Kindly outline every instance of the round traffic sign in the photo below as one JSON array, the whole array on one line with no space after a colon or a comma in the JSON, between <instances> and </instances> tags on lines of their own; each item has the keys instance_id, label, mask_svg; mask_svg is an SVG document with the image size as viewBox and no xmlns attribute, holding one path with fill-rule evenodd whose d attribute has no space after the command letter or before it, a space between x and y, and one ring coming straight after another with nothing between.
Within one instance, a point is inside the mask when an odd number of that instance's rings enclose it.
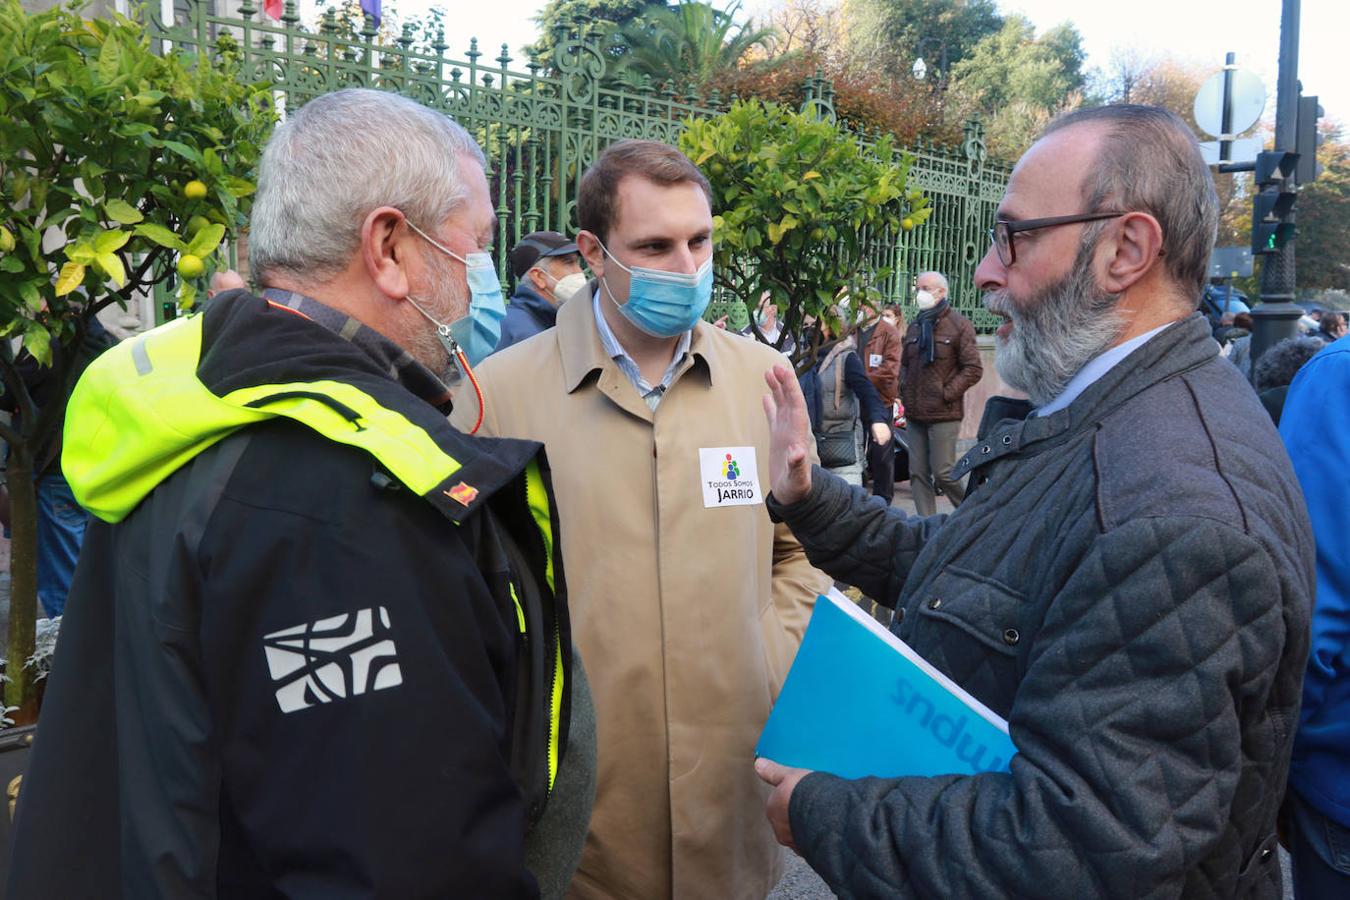
<instances>
[{"instance_id":1,"label":"round traffic sign","mask_svg":"<svg viewBox=\"0 0 1350 900\"><path fill-rule=\"evenodd\" d=\"M1260 79L1252 73L1244 70L1233 70L1232 75L1230 134L1236 135L1248 129L1258 121L1265 107L1266 99L1266 90ZM1216 137L1222 136L1224 81L1224 72L1219 72L1206 81L1197 93L1194 103L1194 117L1197 125L1206 132Z\"/></svg>"}]
</instances>

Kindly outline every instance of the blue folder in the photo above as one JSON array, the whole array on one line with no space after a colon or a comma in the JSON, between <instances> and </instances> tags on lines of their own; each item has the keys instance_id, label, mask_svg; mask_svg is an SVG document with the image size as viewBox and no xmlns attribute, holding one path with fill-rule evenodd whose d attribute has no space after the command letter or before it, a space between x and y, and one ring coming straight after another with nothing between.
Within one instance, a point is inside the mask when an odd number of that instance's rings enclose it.
<instances>
[{"instance_id":1,"label":"blue folder","mask_svg":"<svg viewBox=\"0 0 1350 900\"><path fill-rule=\"evenodd\" d=\"M1006 771L1016 750L1009 736L1007 723L920 657L914 650L864 613L854 602L834 591L819 597L799 650L756 748L757 755L790 766L829 772L845 778L923 776Z\"/></svg>"}]
</instances>

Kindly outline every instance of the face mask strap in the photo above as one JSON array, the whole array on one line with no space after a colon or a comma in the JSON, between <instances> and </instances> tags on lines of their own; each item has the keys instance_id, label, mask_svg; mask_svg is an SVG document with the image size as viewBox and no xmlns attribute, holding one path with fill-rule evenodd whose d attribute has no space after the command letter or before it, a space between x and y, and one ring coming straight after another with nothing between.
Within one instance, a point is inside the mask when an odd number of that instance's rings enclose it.
<instances>
[{"instance_id":1,"label":"face mask strap","mask_svg":"<svg viewBox=\"0 0 1350 900\"><path fill-rule=\"evenodd\" d=\"M426 233L410 220L405 218L405 222L409 227L433 246L465 265L467 268L468 264L468 260L446 247Z\"/></svg>"}]
</instances>

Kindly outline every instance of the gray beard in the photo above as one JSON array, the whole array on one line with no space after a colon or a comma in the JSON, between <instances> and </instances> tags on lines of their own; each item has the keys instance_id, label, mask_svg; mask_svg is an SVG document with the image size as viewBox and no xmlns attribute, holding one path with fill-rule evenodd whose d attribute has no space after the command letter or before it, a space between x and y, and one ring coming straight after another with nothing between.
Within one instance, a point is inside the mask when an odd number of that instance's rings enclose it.
<instances>
[{"instance_id":1,"label":"gray beard","mask_svg":"<svg viewBox=\"0 0 1350 900\"><path fill-rule=\"evenodd\" d=\"M1025 393L1036 407L1044 406L1059 396L1072 378L1090 361L1114 343L1124 328L1116 309L1121 295L1103 292L1098 287L1091 271L1091 261L1096 239L1080 247L1073 269L1067 276L1028 301L1015 301L1006 290L986 294L983 301L985 309L1009 315L1014 325L1010 337L996 337L995 369L1008 385Z\"/></svg>"},{"instance_id":2,"label":"gray beard","mask_svg":"<svg viewBox=\"0 0 1350 900\"><path fill-rule=\"evenodd\" d=\"M449 323L463 317L467 308L467 301L462 295L466 292L457 281L447 261L433 255L427 263L430 288L425 295L413 297L426 311L443 323ZM406 348L411 356L447 384L452 384L458 375L458 367L441 342L436 325L417 313L417 326L407 338Z\"/></svg>"}]
</instances>

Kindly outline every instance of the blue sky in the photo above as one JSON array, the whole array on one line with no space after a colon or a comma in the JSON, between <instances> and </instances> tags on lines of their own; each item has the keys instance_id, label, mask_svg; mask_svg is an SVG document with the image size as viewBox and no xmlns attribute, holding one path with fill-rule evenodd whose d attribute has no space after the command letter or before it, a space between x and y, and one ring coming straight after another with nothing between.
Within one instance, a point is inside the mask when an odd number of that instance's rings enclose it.
<instances>
[{"instance_id":1,"label":"blue sky","mask_svg":"<svg viewBox=\"0 0 1350 900\"><path fill-rule=\"evenodd\" d=\"M1090 0L998 0L1005 13L1024 13L1040 30L1071 20L1083 35L1089 66L1105 66L1117 49L1132 49L1146 56L1172 56L1219 70L1226 51L1236 52L1239 65L1252 70L1266 83L1271 95L1267 111L1273 113L1279 39L1280 0L1132 0L1126 3L1107 3ZM1350 127L1350 79L1343 70L1346 39L1350 38L1350 3L1345 0L1302 0L1300 72L1306 94L1318 94L1329 116ZM517 56L520 47L533 41L537 30L532 20L544 0L390 0L405 17L435 5L447 10L447 40L453 53L466 49L469 37L477 37L481 47L496 51L504 41ZM774 5L774 0L746 0L745 7L755 14Z\"/></svg>"}]
</instances>

